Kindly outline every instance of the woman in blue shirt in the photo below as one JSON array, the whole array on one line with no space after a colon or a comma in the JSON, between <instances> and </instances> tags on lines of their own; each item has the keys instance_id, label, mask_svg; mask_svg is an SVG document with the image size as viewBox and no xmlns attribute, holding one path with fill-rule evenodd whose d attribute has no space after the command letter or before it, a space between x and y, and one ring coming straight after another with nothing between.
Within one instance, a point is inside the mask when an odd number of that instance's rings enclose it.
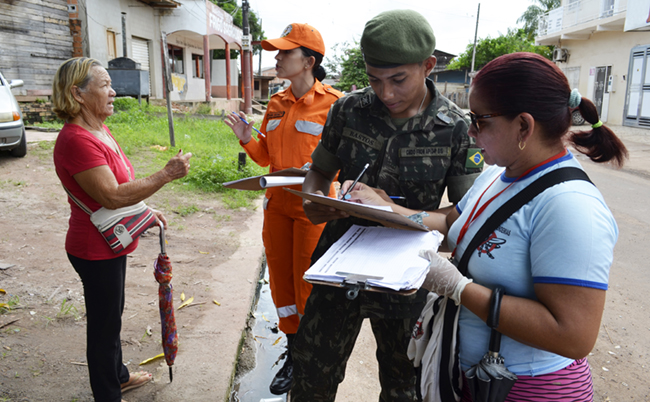
<instances>
[{"instance_id":1,"label":"woman in blue shirt","mask_svg":"<svg viewBox=\"0 0 650 402\"><path fill-rule=\"evenodd\" d=\"M558 400L589 401L593 399L592 379L586 358L596 342L604 307L609 274L618 233L616 222L597 188L588 182L578 180L565 182L551 187L513 214L474 251L468 263L468 277L463 276L452 263L431 250L422 254L431 261L429 273L423 286L439 295L446 296L462 307L459 318L459 358L463 371L479 362L489 346L490 329L486 324L492 291L497 286L504 288L506 296L502 299L498 331L503 334L500 352L508 369L517 375L518 379L506 400L554 401ZM567 166L581 168L579 162L565 146L565 141L595 162L613 162L620 166L627 155L625 147L612 131L600 122L594 103L570 88L563 71L546 59L533 53L514 53L497 58L482 68L473 81L470 93L470 133L489 165L450 214L430 213L423 223L445 234L455 259L459 260L476 232L498 208L536 179L549 172ZM410 215L416 212L395 205L366 186L357 184L351 194L353 201L391 206L395 212ZM576 108L592 126L591 130L567 133L571 124L571 111ZM471 401L471 396L464 386L463 401ZM351 184L343 183L342 192Z\"/></svg>"}]
</instances>

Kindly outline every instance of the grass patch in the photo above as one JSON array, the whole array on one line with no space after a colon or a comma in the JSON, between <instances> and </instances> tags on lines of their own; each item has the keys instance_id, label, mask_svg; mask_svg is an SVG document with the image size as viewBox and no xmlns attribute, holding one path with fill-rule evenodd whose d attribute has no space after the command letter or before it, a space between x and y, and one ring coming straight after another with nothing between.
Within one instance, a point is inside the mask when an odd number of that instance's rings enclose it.
<instances>
[{"instance_id":1,"label":"grass patch","mask_svg":"<svg viewBox=\"0 0 650 402\"><path fill-rule=\"evenodd\" d=\"M39 141L38 144L38 148L42 150L53 150L55 142L53 141Z\"/></svg>"},{"instance_id":2,"label":"grass patch","mask_svg":"<svg viewBox=\"0 0 650 402\"><path fill-rule=\"evenodd\" d=\"M18 187L25 186L26 184L26 182L22 180L19 180L8 179L0 181L0 188L7 186L13 186Z\"/></svg>"},{"instance_id":3,"label":"grass patch","mask_svg":"<svg viewBox=\"0 0 650 402\"><path fill-rule=\"evenodd\" d=\"M241 170L238 165L238 154L243 151L233 131L220 120L206 120L187 117L174 120L175 147L170 146L169 129L167 119L149 114L157 107L144 103L140 106L135 99L125 98L118 98L115 103L117 112L106 120L105 124L110 128L111 132L134 165L138 166L136 177L145 177L163 168L169 159L180 151L192 153L190 173L184 178L176 181L167 186L179 191L195 191L205 193L218 193L229 208L250 207L252 201L258 198L262 192L240 191L224 188L222 183L251 176L265 174L269 169L260 167L250 160Z\"/></svg>"},{"instance_id":4,"label":"grass patch","mask_svg":"<svg viewBox=\"0 0 650 402\"><path fill-rule=\"evenodd\" d=\"M187 206L180 206L172 211L180 215L181 217L185 217L199 211L198 207L194 205L191 205Z\"/></svg>"},{"instance_id":5,"label":"grass patch","mask_svg":"<svg viewBox=\"0 0 650 402\"><path fill-rule=\"evenodd\" d=\"M20 302L19 296L15 295L12 295L6 303L0 303L0 314L4 314L9 312L19 306Z\"/></svg>"},{"instance_id":6,"label":"grass patch","mask_svg":"<svg viewBox=\"0 0 650 402\"><path fill-rule=\"evenodd\" d=\"M212 113L212 109L210 105L210 104L205 103L201 103L197 108L195 112L197 114L207 115L211 115Z\"/></svg>"},{"instance_id":7,"label":"grass patch","mask_svg":"<svg viewBox=\"0 0 650 402\"><path fill-rule=\"evenodd\" d=\"M68 302L68 300L64 298L61 305L60 304L60 309L55 318L63 319L61 318L72 317L77 321L80 317L79 312L73 302Z\"/></svg>"},{"instance_id":8,"label":"grass patch","mask_svg":"<svg viewBox=\"0 0 650 402\"><path fill-rule=\"evenodd\" d=\"M60 130L63 127L64 123L63 121L57 118L51 121L37 122L35 122L30 125L37 127L48 129Z\"/></svg>"}]
</instances>

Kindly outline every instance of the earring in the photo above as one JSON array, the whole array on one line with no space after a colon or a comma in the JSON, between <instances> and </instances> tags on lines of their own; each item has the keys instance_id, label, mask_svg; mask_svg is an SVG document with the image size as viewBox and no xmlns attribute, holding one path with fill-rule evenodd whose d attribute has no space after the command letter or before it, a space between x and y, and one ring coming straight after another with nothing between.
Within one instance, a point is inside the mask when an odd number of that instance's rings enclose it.
<instances>
[{"instance_id":1,"label":"earring","mask_svg":"<svg viewBox=\"0 0 650 402\"><path fill-rule=\"evenodd\" d=\"M526 146L526 141L525 143L524 141L522 146L522 141L520 140L518 144L520 150L523 151Z\"/></svg>"}]
</instances>

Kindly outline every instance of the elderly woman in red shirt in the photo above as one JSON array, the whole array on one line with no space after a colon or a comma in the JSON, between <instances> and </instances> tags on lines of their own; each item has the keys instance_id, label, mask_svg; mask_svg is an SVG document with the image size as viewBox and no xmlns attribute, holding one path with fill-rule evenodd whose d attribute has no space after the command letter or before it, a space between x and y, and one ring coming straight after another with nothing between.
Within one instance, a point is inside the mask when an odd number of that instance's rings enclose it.
<instances>
[{"instance_id":1,"label":"elderly woman in red shirt","mask_svg":"<svg viewBox=\"0 0 650 402\"><path fill-rule=\"evenodd\" d=\"M53 156L56 172L67 191L93 212L103 207L111 210L134 205L148 198L167 183L187 175L191 153L183 155L181 151L167 163L163 169L146 178L135 179L133 167L103 121L113 113L113 103L116 93L112 88L110 76L97 60L82 57L67 60L58 68L53 81L53 110L65 123L57 138ZM151 374L144 372L130 373L122 361L122 352L120 340L121 320L125 299L125 282L127 255L135 250L138 245L137 238L119 253L114 252L91 221L87 213L69 197L71 212L65 246L68 257L83 283L87 322L87 358L91 386L96 402L120 402L122 392L144 385L151 380ZM157 219L166 226L167 221L159 211L153 211Z\"/></svg>"}]
</instances>

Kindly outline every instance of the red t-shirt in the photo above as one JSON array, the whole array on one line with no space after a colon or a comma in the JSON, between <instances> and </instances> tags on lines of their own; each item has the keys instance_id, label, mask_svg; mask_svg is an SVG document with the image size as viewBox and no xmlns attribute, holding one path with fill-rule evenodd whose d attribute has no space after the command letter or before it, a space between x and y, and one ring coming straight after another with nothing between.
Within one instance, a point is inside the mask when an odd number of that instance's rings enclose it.
<instances>
[{"instance_id":1,"label":"red t-shirt","mask_svg":"<svg viewBox=\"0 0 650 402\"><path fill-rule=\"evenodd\" d=\"M98 166L107 165L116 177L117 182L121 184L129 181L129 176L120 156L113 150L92 134L78 125L66 123L58 135L54 149L53 156L56 172L65 187L92 211L98 210L102 206L87 194L79 185L73 176L81 172ZM110 259L131 253L138 245L137 239L119 254L114 253L98 230L91 222L88 214L67 197L71 208L71 212L65 246L66 251L73 256L88 260L99 260ZM134 177L134 170L129 160L124 156L125 160L131 173L130 177ZM112 136L105 125L105 130ZM124 155L121 146L119 151Z\"/></svg>"}]
</instances>

